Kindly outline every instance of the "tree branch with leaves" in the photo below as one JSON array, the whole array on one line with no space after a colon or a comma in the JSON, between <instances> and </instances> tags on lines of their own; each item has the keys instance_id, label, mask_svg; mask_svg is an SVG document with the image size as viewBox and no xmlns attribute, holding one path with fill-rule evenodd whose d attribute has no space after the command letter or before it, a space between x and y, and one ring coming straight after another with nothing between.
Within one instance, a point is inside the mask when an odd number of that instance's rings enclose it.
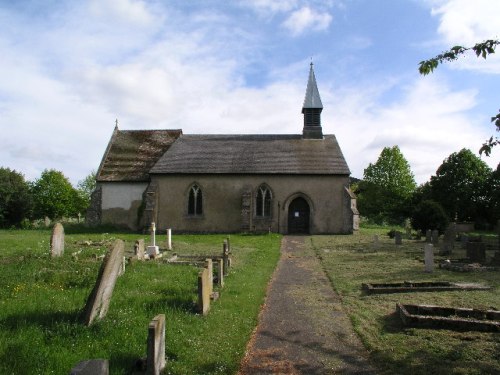
<instances>
[{"instance_id":1,"label":"tree branch with leaves","mask_svg":"<svg viewBox=\"0 0 500 375\"><path fill-rule=\"evenodd\" d=\"M500 40L495 40L491 39L477 44L472 47L454 46L449 50L442 53L433 58L419 62L419 73L425 76L431 73L441 64L445 62L451 62L456 60L461 56L472 51L479 57L486 59L488 55L494 54L497 46L500 45ZM487 156L489 156L494 146L500 145L500 138L492 136L482 146L479 151L479 155L483 153ZM491 118L491 121L496 125L496 131L500 131L500 109L499 113Z\"/></svg>"}]
</instances>

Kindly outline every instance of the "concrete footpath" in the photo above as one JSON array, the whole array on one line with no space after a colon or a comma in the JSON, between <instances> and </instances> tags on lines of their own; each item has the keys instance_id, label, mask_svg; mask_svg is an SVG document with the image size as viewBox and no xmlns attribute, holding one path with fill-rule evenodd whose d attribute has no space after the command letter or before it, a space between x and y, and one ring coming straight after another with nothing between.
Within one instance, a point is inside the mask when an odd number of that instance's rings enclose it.
<instances>
[{"instance_id":1,"label":"concrete footpath","mask_svg":"<svg viewBox=\"0 0 500 375\"><path fill-rule=\"evenodd\" d=\"M281 250L281 258L270 283L265 304L259 318L259 324L247 348L247 352L240 369L239 375L265 374L376 374L367 359L368 354L353 330L349 319L343 311L339 297L333 290L319 262L310 246L306 246L305 241L310 241L308 236L285 236L282 241Z\"/></svg>"}]
</instances>

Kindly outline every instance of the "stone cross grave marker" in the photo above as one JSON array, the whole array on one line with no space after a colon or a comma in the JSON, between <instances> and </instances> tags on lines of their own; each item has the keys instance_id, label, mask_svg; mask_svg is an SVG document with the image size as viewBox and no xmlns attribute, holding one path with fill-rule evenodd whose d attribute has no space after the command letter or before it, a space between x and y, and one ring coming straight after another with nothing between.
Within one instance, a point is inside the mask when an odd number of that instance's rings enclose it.
<instances>
[{"instance_id":1,"label":"stone cross grave marker","mask_svg":"<svg viewBox=\"0 0 500 375\"><path fill-rule=\"evenodd\" d=\"M70 375L109 375L109 361L106 359L92 359L90 360L85 360L80 362L73 367L70 372Z\"/></svg>"},{"instance_id":2,"label":"stone cross grave marker","mask_svg":"<svg viewBox=\"0 0 500 375\"><path fill-rule=\"evenodd\" d=\"M431 244L425 244L424 250L425 264L425 272L433 273L434 262L434 258L433 245Z\"/></svg>"},{"instance_id":3,"label":"stone cross grave marker","mask_svg":"<svg viewBox=\"0 0 500 375\"><path fill-rule=\"evenodd\" d=\"M164 370L166 365L165 354L165 314L159 314L150 322L148 328L147 351L147 364L146 371L148 375L159 375Z\"/></svg>"},{"instance_id":4,"label":"stone cross grave marker","mask_svg":"<svg viewBox=\"0 0 500 375\"><path fill-rule=\"evenodd\" d=\"M116 240L113 246L113 249L107 253L101 265L95 286L88 298L84 311L84 325L89 326L97 319L101 319L105 317L107 313L116 281L118 277L122 265L124 253L124 242L121 240Z\"/></svg>"},{"instance_id":5,"label":"stone cross grave marker","mask_svg":"<svg viewBox=\"0 0 500 375\"><path fill-rule=\"evenodd\" d=\"M426 232L426 243L431 243L432 241L432 232L429 228Z\"/></svg>"},{"instance_id":6,"label":"stone cross grave marker","mask_svg":"<svg viewBox=\"0 0 500 375\"><path fill-rule=\"evenodd\" d=\"M167 230L167 248L168 250L172 250L172 230L173 229L169 228Z\"/></svg>"},{"instance_id":7,"label":"stone cross grave marker","mask_svg":"<svg viewBox=\"0 0 500 375\"><path fill-rule=\"evenodd\" d=\"M155 234L156 230L156 226L154 222L152 222L151 225L151 245L147 247L147 253L149 256L154 258L155 256L159 254L159 248L156 244Z\"/></svg>"},{"instance_id":8,"label":"stone cross grave marker","mask_svg":"<svg viewBox=\"0 0 500 375\"><path fill-rule=\"evenodd\" d=\"M209 273L207 268L203 268L203 270L199 272L198 279L198 308L199 312L203 315L207 315L209 311L210 307L210 295L209 288L208 273Z\"/></svg>"},{"instance_id":9,"label":"stone cross grave marker","mask_svg":"<svg viewBox=\"0 0 500 375\"><path fill-rule=\"evenodd\" d=\"M65 240L64 239L64 229L61 223L56 223L53 228L50 243L50 253L51 257L58 257L63 255L64 251Z\"/></svg>"}]
</instances>

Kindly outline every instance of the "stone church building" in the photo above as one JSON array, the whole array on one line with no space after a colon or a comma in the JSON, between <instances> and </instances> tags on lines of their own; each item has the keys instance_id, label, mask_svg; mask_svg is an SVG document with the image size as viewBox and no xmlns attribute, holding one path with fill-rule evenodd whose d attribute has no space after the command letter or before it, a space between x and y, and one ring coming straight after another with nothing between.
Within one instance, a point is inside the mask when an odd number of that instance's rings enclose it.
<instances>
[{"instance_id":1,"label":"stone church building","mask_svg":"<svg viewBox=\"0 0 500 375\"><path fill-rule=\"evenodd\" d=\"M321 123L322 104L311 64L302 112L304 118L302 134L290 135L229 135L183 134L182 130L120 130L116 126L97 172L97 185L88 214L90 224L110 224L127 227L133 230L142 230L154 222L160 231L170 227L176 232L264 232L324 234L347 234L358 228L358 215L354 196L349 190L349 170L335 135L323 135Z\"/></svg>"}]
</instances>

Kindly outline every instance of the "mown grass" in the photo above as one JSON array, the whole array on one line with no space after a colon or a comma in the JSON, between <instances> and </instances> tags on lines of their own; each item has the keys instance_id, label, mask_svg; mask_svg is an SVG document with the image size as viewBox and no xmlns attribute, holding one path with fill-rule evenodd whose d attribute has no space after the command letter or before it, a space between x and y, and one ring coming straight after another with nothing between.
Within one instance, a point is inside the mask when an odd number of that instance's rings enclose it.
<instances>
[{"instance_id":1,"label":"mown grass","mask_svg":"<svg viewBox=\"0 0 500 375\"><path fill-rule=\"evenodd\" d=\"M383 374L500 374L500 333L461 332L441 330L404 328L395 312L395 306L397 302L474 308L481 309L493 308L500 309L500 272L459 273L435 268L432 274L425 273L423 262L423 242L403 240L403 246L396 246L393 241L387 237L388 228L370 228L361 230L359 234L352 236L312 236L310 241L334 287L341 297L344 307L352 322L354 327L371 354L371 358ZM424 293L409 293L366 295L361 291L361 283L379 283L410 281L454 281L483 283L494 287L488 291L459 291ZM373 237L376 233L380 237L380 245L377 249L373 245ZM457 249L453 257L464 258L464 250Z\"/></svg>"},{"instance_id":2,"label":"mown grass","mask_svg":"<svg viewBox=\"0 0 500 375\"><path fill-rule=\"evenodd\" d=\"M74 365L84 359L109 358L111 374L134 373L136 360L146 355L147 324L157 314L166 314L166 348L168 360L166 374L234 374L237 370L248 340L256 324L268 281L279 257L280 235L249 236L231 235L233 265L220 299L213 303L209 315L204 317L195 312L194 306L197 296L197 268L192 266L175 266L157 262L136 262L129 265L117 282L108 314L105 319L88 328L80 323L80 313L95 282L100 263L96 257L105 253L115 238L126 240L126 249L131 253L134 241L141 235L118 233L84 233L66 234L65 256L57 259L49 258L50 230L0 231L0 374L67 374ZM222 252L223 235L174 235L174 252L181 254L218 254ZM165 243L165 235L156 241Z\"/></svg>"}]
</instances>

